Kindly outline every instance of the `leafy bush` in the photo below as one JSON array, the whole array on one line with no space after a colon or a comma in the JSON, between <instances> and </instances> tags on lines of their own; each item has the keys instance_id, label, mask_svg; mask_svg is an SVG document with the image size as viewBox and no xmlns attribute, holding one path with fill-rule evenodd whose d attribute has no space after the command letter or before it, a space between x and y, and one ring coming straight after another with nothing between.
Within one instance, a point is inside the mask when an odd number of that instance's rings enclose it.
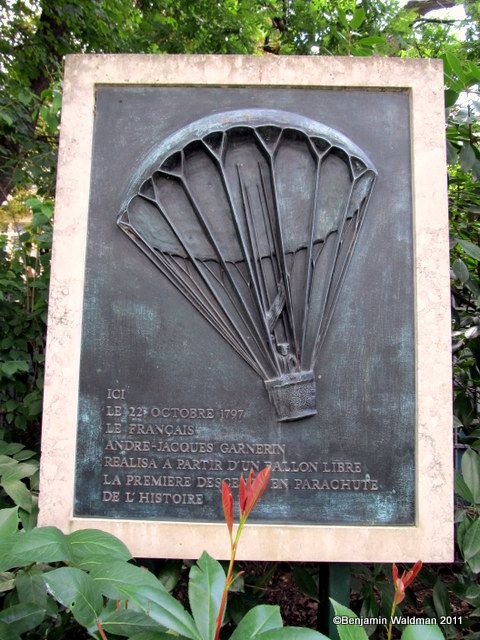
<instances>
[{"instance_id":1,"label":"leafy bush","mask_svg":"<svg viewBox=\"0 0 480 640\"><path fill-rule=\"evenodd\" d=\"M135 640L166 640L173 637L192 640L217 640L220 636L227 594L237 576L233 572L233 564L241 532L249 514L268 485L269 475L268 467L255 480L252 471L246 483L241 478L239 499L241 518L234 536L233 497L225 482L222 496L232 553L227 574L221 564L206 553L190 568L188 590L190 612L170 594L163 581L147 570L132 563L131 555L123 543L112 535L94 529L80 530L67 535L54 527L30 528L30 518L20 522L20 511L29 513L25 499L29 491L23 480L36 474L39 464L22 461L31 457L21 445L10 445L0 440L0 450L5 452L0 459L3 489L18 505L0 510L0 592L7 593L0 614L0 637L9 640L19 640L21 634L36 631L51 638L60 627L64 633L70 624L64 615L67 610L92 638L107 640L107 635ZM312 629L284 627L278 606L258 605L247 612L228 636L229 640L329 640ZM403 640L443 638L438 628L431 625L416 631L407 625L402 635ZM342 623L338 626L340 638L347 640L366 640L367 635L361 626ZM414 578L419 566L394 581L395 597L391 613L404 596L404 589ZM336 615L352 619L356 615L343 605L332 601ZM21 486L21 491L8 492L4 485L6 476Z\"/></svg>"},{"instance_id":2,"label":"leafy bush","mask_svg":"<svg viewBox=\"0 0 480 640\"><path fill-rule=\"evenodd\" d=\"M52 231L52 218L53 202L30 197L25 204L32 209L32 221L22 229L17 227L14 234L0 234L0 315L2 319L0 326L0 425L7 429L13 439L20 432L29 431L28 439L38 442L42 401L45 342Z\"/></svg>"}]
</instances>

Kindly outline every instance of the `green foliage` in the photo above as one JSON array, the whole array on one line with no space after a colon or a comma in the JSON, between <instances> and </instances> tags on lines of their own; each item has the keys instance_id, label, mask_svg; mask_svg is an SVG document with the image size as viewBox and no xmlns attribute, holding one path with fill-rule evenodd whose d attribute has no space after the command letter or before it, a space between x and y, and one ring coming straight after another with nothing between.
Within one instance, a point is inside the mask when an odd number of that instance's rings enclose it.
<instances>
[{"instance_id":1,"label":"green foliage","mask_svg":"<svg viewBox=\"0 0 480 640\"><path fill-rule=\"evenodd\" d=\"M480 587L478 587L478 573L480 573L480 495L480 456L474 448L468 447L462 455L460 472L455 472L455 492L459 498L455 516L457 527L457 545L464 562L459 568L453 567L447 582L434 572L430 570L422 572L422 577L432 587L432 595L424 599L423 606L426 615L440 619L446 616L447 620L451 616L454 621L457 617L458 624L443 624L442 628L447 638L456 638L460 627L464 635L475 627L476 613L480 606ZM459 599L464 602L461 614L453 610L451 599L451 592Z\"/></svg>"},{"instance_id":2,"label":"green foliage","mask_svg":"<svg viewBox=\"0 0 480 640\"><path fill-rule=\"evenodd\" d=\"M318 601L319 587L319 582L317 572L313 573L302 565L296 564L293 568L293 574L296 585L302 592L310 598Z\"/></svg>"},{"instance_id":3,"label":"green foliage","mask_svg":"<svg viewBox=\"0 0 480 640\"><path fill-rule=\"evenodd\" d=\"M24 445L17 443L9 443L4 440L4 431L0 429L0 550L2 550L2 544L17 528L20 519L25 530L30 529L36 521L38 480L38 461L34 459L35 452L26 449ZM0 554L0 567L3 563L2 552ZM7 508L13 503L17 506Z\"/></svg>"},{"instance_id":4,"label":"green foliage","mask_svg":"<svg viewBox=\"0 0 480 640\"><path fill-rule=\"evenodd\" d=\"M26 632L40 626L47 628L59 625L60 619L55 600L68 610L77 622L87 628L92 636L98 632L97 619L116 635L130 636L141 631L158 629L158 622L149 610L150 600L160 600L152 595L156 589L162 594L166 593L162 583L152 574L127 562L131 557L123 543L109 534L95 530L85 530L66 535L54 527L34 528L29 531L19 527L18 507L0 509L0 550L1 592L9 592L8 603L0 613L0 631L3 638ZM129 611L119 609L114 602L105 601L104 594L125 597L124 593L119 594L122 586L132 597ZM135 611L134 598L141 599L141 589L148 589L148 595ZM96 558L91 571L84 570L85 558ZM169 596L173 608L184 610L173 597ZM58 569L51 565L60 562L69 564ZM148 615L142 612L142 608L148 611Z\"/></svg>"},{"instance_id":5,"label":"green foliage","mask_svg":"<svg viewBox=\"0 0 480 640\"><path fill-rule=\"evenodd\" d=\"M462 474L456 475L456 490L462 499L456 514L456 518L459 523L457 534L457 542L468 569L474 574L480 573L480 461L480 456L473 448L468 448L463 455L461 464ZM476 607L480 606L480 597L473 603Z\"/></svg>"},{"instance_id":6,"label":"green foliage","mask_svg":"<svg viewBox=\"0 0 480 640\"><path fill-rule=\"evenodd\" d=\"M283 628L273 629L264 633L259 634L253 637L256 640L328 640L328 638L318 632L308 628L292 627L281 627Z\"/></svg>"},{"instance_id":7,"label":"green foliage","mask_svg":"<svg viewBox=\"0 0 480 640\"><path fill-rule=\"evenodd\" d=\"M42 403L44 356L52 230L52 202L30 197L25 203L32 211L32 221L21 229L17 227L14 234L0 234L0 313L2 320L0 327L0 422L13 437L19 432L31 429L29 438L35 442L35 431L38 435ZM19 484L13 483L11 490L19 498Z\"/></svg>"},{"instance_id":8,"label":"green foliage","mask_svg":"<svg viewBox=\"0 0 480 640\"><path fill-rule=\"evenodd\" d=\"M229 640L250 640L254 638L259 634L275 629L282 628L282 622L278 606L264 605L259 605L251 610L244 616L231 636Z\"/></svg>"},{"instance_id":9,"label":"green foliage","mask_svg":"<svg viewBox=\"0 0 480 640\"><path fill-rule=\"evenodd\" d=\"M278 563L271 562L269 563L262 563L260 572L258 572L258 564L251 567L247 565L243 574L239 576L234 572L234 581L230 591L232 595L228 600L224 621L224 625L238 625L239 623L249 610L262 603L265 597L268 593L268 586L271 582L278 568ZM227 569L227 562L223 568Z\"/></svg>"},{"instance_id":10,"label":"green foliage","mask_svg":"<svg viewBox=\"0 0 480 640\"><path fill-rule=\"evenodd\" d=\"M368 640L368 637L365 631L361 625L354 623L348 623L344 624L340 623L337 626L338 633L341 640ZM336 616L341 618L345 617L348 619L358 619L358 616L348 608L332 599L331 602Z\"/></svg>"},{"instance_id":11,"label":"green foliage","mask_svg":"<svg viewBox=\"0 0 480 640\"><path fill-rule=\"evenodd\" d=\"M168 592L171 592L179 582L181 575L182 565L183 565L182 561L174 560L165 560L161 568L158 573L158 578L162 583L165 588Z\"/></svg>"},{"instance_id":12,"label":"green foliage","mask_svg":"<svg viewBox=\"0 0 480 640\"><path fill-rule=\"evenodd\" d=\"M48 592L61 604L68 608L78 623L88 628L94 628L99 615L103 608L103 600L101 590L88 573L73 567L64 567L49 572L45 575L44 579Z\"/></svg>"},{"instance_id":13,"label":"green foliage","mask_svg":"<svg viewBox=\"0 0 480 640\"><path fill-rule=\"evenodd\" d=\"M407 626L402 634L401 639L404 640L443 640L444 637L439 627L435 625L429 625L413 624Z\"/></svg>"},{"instance_id":14,"label":"green foliage","mask_svg":"<svg viewBox=\"0 0 480 640\"><path fill-rule=\"evenodd\" d=\"M14 186L36 185L42 195L53 195L54 187L60 96L59 86L63 57L69 53L132 50L131 37L138 23L139 13L134 4L126 0L109 0L101 2L81 2L38 0L13 2L1 0L2 20L0 24L0 144L0 201L5 198Z\"/></svg>"},{"instance_id":15,"label":"green foliage","mask_svg":"<svg viewBox=\"0 0 480 640\"><path fill-rule=\"evenodd\" d=\"M221 565L204 552L196 564L190 569L189 592L189 599L190 605L194 619L201 636L202 640L209 640L214 634L216 621L222 598L225 581L225 573Z\"/></svg>"},{"instance_id":16,"label":"green foliage","mask_svg":"<svg viewBox=\"0 0 480 640\"><path fill-rule=\"evenodd\" d=\"M78 624L84 627L90 636L98 639L100 633L140 640L159 640L174 637L192 640L213 640L226 575L220 563L204 553L190 571L188 590L192 615L165 588L161 580L144 568L132 564L130 555L123 543L111 535L97 530L85 530L66 535L54 527L34 528L27 532L19 527L17 507L0 510L0 570L5 579L0 584L9 594L8 604L0 612L0 633L2 638L11 638L28 631L46 629L59 624L61 612L68 610ZM319 640L325 637L315 631L283 626L278 606L261 605L251 609L230 636L230 640L269 640L273 638ZM60 561L64 566L56 566Z\"/></svg>"},{"instance_id":17,"label":"green foliage","mask_svg":"<svg viewBox=\"0 0 480 640\"><path fill-rule=\"evenodd\" d=\"M406 625L401 635L401 640L443 640L444 637L440 628L436 625L430 624L426 625L420 624L411 624ZM346 624L338 623L337 628L340 640L368 640L368 636L362 626L356 623L352 623ZM358 619L358 616L348 608L332 599L331 600L336 616L349 620Z\"/></svg>"},{"instance_id":18,"label":"green foliage","mask_svg":"<svg viewBox=\"0 0 480 640\"><path fill-rule=\"evenodd\" d=\"M480 593L477 583L480 566L480 456L478 452L480 429L477 397L480 380L480 347L479 340L480 284L479 280L480 238L479 214L480 210L480 177L479 118L478 105L474 99L476 87L480 81L480 66L469 59L469 44L462 50L447 49L443 55L446 87L446 104L448 109L447 146L449 169L449 193L452 259L452 300L454 387L454 422L459 442L468 445L461 458L461 472L455 472L455 490L459 498L456 514L458 547L465 564L454 575L453 591L457 597L468 603L470 615L464 612L462 625L465 630L472 628L475 619L470 616L480 605ZM432 598L426 603L439 616L450 613L451 607L447 587L438 578L433 589ZM450 624L443 627L448 637L455 637L456 629Z\"/></svg>"},{"instance_id":19,"label":"green foliage","mask_svg":"<svg viewBox=\"0 0 480 640\"><path fill-rule=\"evenodd\" d=\"M0 612L0 623L16 634L22 634L35 628L43 621L46 611L34 604L30 603L21 603L7 608Z\"/></svg>"}]
</instances>

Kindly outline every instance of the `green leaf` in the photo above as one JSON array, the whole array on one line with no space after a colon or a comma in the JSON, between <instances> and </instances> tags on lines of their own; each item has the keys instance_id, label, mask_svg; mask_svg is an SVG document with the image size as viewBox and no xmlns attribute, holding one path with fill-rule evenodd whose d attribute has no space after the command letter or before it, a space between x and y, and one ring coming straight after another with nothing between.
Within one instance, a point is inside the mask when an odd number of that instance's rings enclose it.
<instances>
[{"instance_id":1,"label":"green leaf","mask_svg":"<svg viewBox=\"0 0 480 640\"><path fill-rule=\"evenodd\" d=\"M29 480L30 487L32 491L37 491L40 489L39 488L40 473L38 469L37 472L30 477Z\"/></svg>"},{"instance_id":2,"label":"green leaf","mask_svg":"<svg viewBox=\"0 0 480 640\"><path fill-rule=\"evenodd\" d=\"M447 89L445 92L445 107L448 108L453 107L456 102L457 101L460 93L451 89Z\"/></svg>"},{"instance_id":3,"label":"green leaf","mask_svg":"<svg viewBox=\"0 0 480 640\"><path fill-rule=\"evenodd\" d=\"M473 522L470 518L466 517L460 523L457 528L457 543L462 554L464 556L463 545L465 537L468 530L473 523Z\"/></svg>"},{"instance_id":4,"label":"green leaf","mask_svg":"<svg viewBox=\"0 0 480 640\"><path fill-rule=\"evenodd\" d=\"M148 587L152 589L157 589L164 590L163 585L151 572L123 561L114 561L106 564L104 559L103 563L91 567L90 574L104 595L112 599L116 599L120 600L125 599L124 594L124 588L134 589L138 587Z\"/></svg>"},{"instance_id":5,"label":"green leaf","mask_svg":"<svg viewBox=\"0 0 480 640\"><path fill-rule=\"evenodd\" d=\"M9 377L13 376L16 372L29 372L29 366L26 361L16 360L0 363L0 369L5 375Z\"/></svg>"},{"instance_id":6,"label":"green leaf","mask_svg":"<svg viewBox=\"0 0 480 640\"><path fill-rule=\"evenodd\" d=\"M23 461L31 458L36 455L37 455L35 451L24 449L16 453L15 453L13 457L18 461Z\"/></svg>"},{"instance_id":7,"label":"green leaf","mask_svg":"<svg viewBox=\"0 0 480 640\"><path fill-rule=\"evenodd\" d=\"M337 7L338 17L340 22L345 29L349 29L349 25L346 16L345 11L339 7Z\"/></svg>"},{"instance_id":8,"label":"green leaf","mask_svg":"<svg viewBox=\"0 0 480 640\"><path fill-rule=\"evenodd\" d=\"M366 17L366 14L363 8L357 8L354 12L350 24L351 29L356 30L364 21Z\"/></svg>"},{"instance_id":9,"label":"green leaf","mask_svg":"<svg viewBox=\"0 0 480 640\"><path fill-rule=\"evenodd\" d=\"M367 37L361 38L355 41L355 44L358 45L370 47L372 46L385 44L385 40L383 37L379 36L369 36Z\"/></svg>"},{"instance_id":10,"label":"green leaf","mask_svg":"<svg viewBox=\"0 0 480 640\"><path fill-rule=\"evenodd\" d=\"M15 588L15 574L12 572L0 572L0 594L11 590Z\"/></svg>"},{"instance_id":11,"label":"green leaf","mask_svg":"<svg viewBox=\"0 0 480 640\"><path fill-rule=\"evenodd\" d=\"M470 171L475 163L476 158L474 150L472 146L465 141L459 155L459 160L462 170L466 172Z\"/></svg>"},{"instance_id":12,"label":"green leaf","mask_svg":"<svg viewBox=\"0 0 480 640\"><path fill-rule=\"evenodd\" d=\"M12 625L14 628L16 633L22 634L35 628L42 622L45 616L45 609L38 607L38 605L30 603L20 603L7 608L0 611L0 622Z\"/></svg>"},{"instance_id":13,"label":"green leaf","mask_svg":"<svg viewBox=\"0 0 480 640\"><path fill-rule=\"evenodd\" d=\"M172 634L164 633L156 631L145 631L130 637L129 640L185 640L185 636L179 636L178 634L174 636Z\"/></svg>"},{"instance_id":14,"label":"green leaf","mask_svg":"<svg viewBox=\"0 0 480 640\"><path fill-rule=\"evenodd\" d=\"M7 443L3 450L2 451L3 454L8 455L12 455L17 453L24 449L24 445L20 443Z\"/></svg>"},{"instance_id":15,"label":"green leaf","mask_svg":"<svg viewBox=\"0 0 480 640\"><path fill-rule=\"evenodd\" d=\"M144 612L163 627L171 630L193 640L202 640L200 635L191 616L175 598L165 591L163 587L154 589L142 586L138 587L132 587L124 586L121 590L124 599L128 599L130 607Z\"/></svg>"},{"instance_id":16,"label":"green leaf","mask_svg":"<svg viewBox=\"0 0 480 640\"><path fill-rule=\"evenodd\" d=\"M11 116L3 111L0 111L0 118L4 120L9 126L13 125L14 122Z\"/></svg>"},{"instance_id":17,"label":"green leaf","mask_svg":"<svg viewBox=\"0 0 480 640\"><path fill-rule=\"evenodd\" d=\"M245 593L245 584L243 572L239 572L234 567L232 578L232 582L229 590L229 594L238 593Z\"/></svg>"},{"instance_id":18,"label":"green leaf","mask_svg":"<svg viewBox=\"0 0 480 640\"><path fill-rule=\"evenodd\" d=\"M18 528L19 517L18 516L18 507L14 507L12 508L5 508L0 510L0 537L6 536L12 534L16 532Z\"/></svg>"},{"instance_id":19,"label":"green leaf","mask_svg":"<svg viewBox=\"0 0 480 640\"><path fill-rule=\"evenodd\" d=\"M163 626L194 640L201 640L192 618L185 610L180 603L167 592L161 582L150 572L125 562L119 561L107 564L100 565L92 569L90 574L103 594L110 598L130 601L129 605L131 609L142 611Z\"/></svg>"},{"instance_id":20,"label":"green leaf","mask_svg":"<svg viewBox=\"0 0 480 640\"><path fill-rule=\"evenodd\" d=\"M86 573L76 568L64 567L47 573L44 577L44 581L48 590L55 599L70 610L75 619L82 625L86 627L92 626L99 615L103 607L103 599L100 591L91 577Z\"/></svg>"},{"instance_id":21,"label":"green leaf","mask_svg":"<svg viewBox=\"0 0 480 640\"><path fill-rule=\"evenodd\" d=\"M471 493L473 498L472 502L476 503L480 502L480 455L470 448L468 448L464 453L461 460L461 468L464 481Z\"/></svg>"},{"instance_id":22,"label":"green leaf","mask_svg":"<svg viewBox=\"0 0 480 640\"><path fill-rule=\"evenodd\" d=\"M164 561L165 563L162 568L158 574L158 578L168 592L171 592L177 584L181 576L182 561L173 560Z\"/></svg>"},{"instance_id":23,"label":"green leaf","mask_svg":"<svg viewBox=\"0 0 480 640\"><path fill-rule=\"evenodd\" d=\"M480 247L473 243L467 240L462 239L458 239L458 243L469 256L475 259L480 261Z\"/></svg>"},{"instance_id":24,"label":"green leaf","mask_svg":"<svg viewBox=\"0 0 480 640\"><path fill-rule=\"evenodd\" d=\"M428 625L417 624L406 626L401 636L401 640L444 640L444 637L440 628L436 625Z\"/></svg>"},{"instance_id":25,"label":"green leaf","mask_svg":"<svg viewBox=\"0 0 480 640\"><path fill-rule=\"evenodd\" d=\"M31 493L27 488L26 485L19 480L2 480L0 484L13 501L17 505L27 511L31 510L33 505Z\"/></svg>"},{"instance_id":26,"label":"green leaf","mask_svg":"<svg viewBox=\"0 0 480 640\"><path fill-rule=\"evenodd\" d=\"M158 631L158 624L152 620L149 616L141 612L119 609L121 610L110 612L102 612L99 618L104 631L118 636L126 636L130 638L132 635L147 631L151 632ZM91 630L96 631L96 627ZM173 640L171 634L169 638Z\"/></svg>"},{"instance_id":27,"label":"green leaf","mask_svg":"<svg viewBox=\"0 0 480 640\"><path fill-rule=\"evenodd\" d=\"M469 84L477 84L480 80L480 66L475 63L471 61L466 61L468 77L467 79Z\"/></svg>"},{"instance_id":28,"label":"green leaf","mask_svg":"<svg viewBox=\"0 0 480 640\"><path fill-rule=\"evenodd\" d=\"M456 259L452 265L452 269L455 276L458 280L464 284L468 281L470 277L467 266L465 264L461 259Z\"/></svg>"},{"instance_id":29,"label":"green leaf","mask_svg":"<svg viewBox=\"0 0 480 640\"><path fill-rule=\"evenodd\" d=\"M465 561L473 572L476 573L480 572L480 519L478 516L468 528L464 536L462 548Z\"/></svg>"},{"instance_id":30,"label":"green leaf","mask_svg":"<svg viewBox=\"0 0 480 640\"><path fill-rule=\"evenodd\" d=\"M26 478L31 476L36 473L39 467L38 462L25 462L23 463L18 463L4 474L2 477L2 483L7 482L13 480L18 480Z\"/></svg>"},{"instance_id":31,"label":"green leaf","mask_svg":"<svg viewBox=\"0 0 480 640\"><path fill-rule=\"evenodd\" d=\"M36 210L42 206L42 202L39 198L35 197L31 197L26 199L24 204L29 207L33 209L31 210Z\"/></svg>"},{"instance_id":32,"label":"green leaf","mask_svg":"<svg viewBox=\"0 0 480 640\"><path fill-rule=\"evenodd\" d=\"M454 523L457 524L461 523L461 522L467 518L467 515L465 510L461 508L455 510L454 515Z\"/></svg>"},{"instance_id":33,"label":"green leaf","mask_svg":"<svg viewBox=\"0 0 480 640\"><path fill-rule=\"evenodd\" d=\"M105 554L99 554L101 555L94 554L81 560L76 560L73 564L78 568L88 572L95 572L98 568L100 570L106 566L106 561Z\"/></svg>"},{"instance_id":34,"label":"green leaf","mask_svg":"<svg viewBox=\"0 0 480 640\"><path fill-rule=\"evenodd\" d=\"M8 568L17 567L21 567L36 563L49 563L61 561L71 561L72 559L67 537L58 529L54 527L34 528L23 535L17 535L13 547L5 560L8 564Z\"/></svg>"},{"instance_id":35,"label":"green leaf","mask_svg":"<svg viewBox=\"0 0 480 640\"><path fill-rule=\"evenodd\" d=\"M296 565L293 570L294 579L296 584L300 590L310 598L316 600L318 603L318 586L315 580L310 572L306 569L300 565Z\"/></svg>"},{"instance_id":36,"label":"green leaf","mask_svg":"<svg viewBox=\"0 0 480 640\"><path fill-rule=\"evenodd\" d=\"M445 56L449 67L458 78L459 80L463 80L463 75L462 63L459 58L449 51L450 52L446 52Z\"/></svg>"},{"instance_id":37,"label":"green leaf","mask_svg":"<svg viewBox=\"0 0 480 640\"><path fill-rule=\"evenodd\" d=\"M45 585L43 580L44 572L37 568L33 567L27 571L21 570L17 572L15 583L18 597L20 602L26 602L33 603L42 608L46 608L47 604L47 597Z\"/></svg>"},{"instance_id":38,"label":"green leaf","mask_svg":"<svg viewBox=\"0 0 480 640\"><path fill-rule=\"evenodd\" d=\"M19 515L23 528L26 532L31 530L36 527L38 518L38 499L36 496L32 496L33 500L33 504L32 508L29 512L19 507Z\"/></svg>"},{"instance_id":39,"label":"green leaf","mask_svg":"<svg viewBox=\"0 0 480 640\"><path fill-rule=\"evenodd\" d=\"M476 281L470 278L465 284L465 285L473 294L477 299L480 297L480 288Z\"/></svg>"},{"instance_id":40,"label":"green leaf","mask_svg":"<svg viewBox=\"0 0 480 640\"><path fill-rule=\"evenodd\" d=\"M259 605L250 610L242 619L232 635L230 636L230 640L253 640L260 634L275 629L279 629L283 627L283 623L280 613L280 609L278 606L266 605Z\"/></svg>"},{"instance_id":41,"label":"green leaf","mask_svg":"<svg viewBox=\"0 0 480 640\"><path fill-rule=\"evenodd\" d=\"M219 611L226 579L224 571L220 563L212 558L205 551L195 565L191 568L189 576L189 601L191 610L198 630L203 640L211 640L214 634L216 621Z\"/></svg>"},{"instance_id":42,"label":"green leaf","mask_svg":"<svg viewBox=\"0 0 480 640\"><path fill-rule=\"evenodd\" d=\"M455 492L469 503L473 503L474 502L472 493L466 484L461 474L454 470L454 482Z\"/></svg>"},{"instance_id":43,"label":"green leaf","mask_svg":"<svg viewBox=\"0 0 480 640\"><path fill-rule=\"evenodd\" d=\"M432 594L434 605L438 618L448 615L451 611L451 609L448 592L445 586L440 579L437 579L434 586Z\"/></svg>"},{"instance_id":44,"label":"green leaf","mask_svg":"<svg viewBox=\"0 0 480 640\"><path fill-rule=\"evenodd\" d=\"M128 560L132 557L126 546L119 539L112 535L99 530L90 529L76 531L67 536L72 551L73 559L73 563L77 564L89 559L93 556L97 558L103 556L105 564L114 560Z\"/></svg>"},{"instance_id":45,"label":"green leaf","mask_svg":"<svg viewBox=\"0 0 480 640\"><path fill-rule=\"evenodd\" d=\"M17 466L18 462L8 455L0 454L0 475L2 475L6 473L16 466Z\"/></svg>"},{"instance_id":46,"label":"green leaf","mask_svg":"<svg viewBox=\"0 0 480 640\"><path fill-rule=\"evenodd\" d=\"M15 564L8 564L8 560L12 550L17 540L22 535L18 532L14 532L16 533L6 535L0 537L0 571L5 571L15 566Z\"/></svg>"},{"instance_id":47,"label":"green leaf","mask_svg":"<svg viewBox=\"0 0 480 640\"><path fill-rule=\"evenodd\" d=\"M21 638L11 626L5 623L0 622L0 638L3 640L22 640Z\"/></svg>"},{"instance_id":48,"label":"green leaf","mask_svg":"<svg viewBox=\"0 0 480 640\"><path fill-rule=\"evenodd\" d=\"M360 624L350 624L338 624L336 625L340 640L368 640L368 636L363 628ZM349 609L343 605L330 598L336 616L358 619L357 615Z\"/></svg>"},{"instance_id":49,"label":"green leaf","mask_svg":"<svg viewBox=\"0 0 480 640\"><path fill-rule=\"evenodd\" d=\"M330 640L324 635L311 629L295 627L284 627L280 629L276 629L262 633L256 636L255 640Z\"/></svg>"}]
</instances>

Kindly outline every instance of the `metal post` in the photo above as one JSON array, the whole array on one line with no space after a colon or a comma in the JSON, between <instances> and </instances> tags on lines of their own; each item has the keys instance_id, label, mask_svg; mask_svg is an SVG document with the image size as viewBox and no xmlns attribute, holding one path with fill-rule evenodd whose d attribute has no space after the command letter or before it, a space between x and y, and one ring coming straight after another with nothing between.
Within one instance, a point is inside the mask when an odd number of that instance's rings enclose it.
<instances>
[{"instance_id":1,"label":"metal post","mask_svg":"<svg viewBox=\"0 0 480 640\"><path fill-rule=\"evenodd\" d=\"M339 638L336 626L333 622L334 612L329 600L331 598L348 607L350 606L350 577L351 565L348 563L319 563L319 595L318 620L318 630L322 633L326 635L332 640L339 640Z\"/></svg>"}]
</instances>

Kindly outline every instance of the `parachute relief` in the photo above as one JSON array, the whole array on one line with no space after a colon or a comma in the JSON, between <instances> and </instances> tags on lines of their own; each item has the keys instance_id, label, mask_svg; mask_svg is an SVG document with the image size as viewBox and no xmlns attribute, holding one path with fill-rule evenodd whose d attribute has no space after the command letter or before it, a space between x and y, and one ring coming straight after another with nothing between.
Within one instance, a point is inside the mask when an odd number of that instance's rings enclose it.
<instances>
[{"instance_id":1,"label":"parachute relief","mask_svg":"<svg viewBox=\"0 0 480 640\"><path fill-rule=\"evenodd\" d=\"M377 172L366 155L343 135L313 120L282 111L251 109L222 113L192 123L159 145L128 197L127 202L117 220L119 226L218 333L263 380L279 421L298 420L316 414L316 384L314 370L356 243Z\"/></svg>"}]
</instances>

